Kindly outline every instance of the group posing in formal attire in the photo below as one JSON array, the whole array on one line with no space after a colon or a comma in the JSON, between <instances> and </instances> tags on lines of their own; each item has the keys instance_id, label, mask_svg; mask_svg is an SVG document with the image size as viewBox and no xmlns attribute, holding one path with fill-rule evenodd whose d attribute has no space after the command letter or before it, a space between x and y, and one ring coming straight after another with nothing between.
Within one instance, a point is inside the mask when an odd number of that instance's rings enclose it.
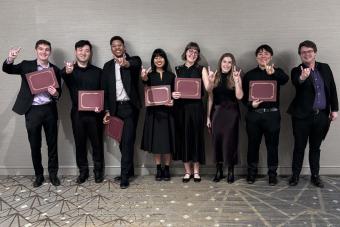
<instances>
[{"instance_id":1,"label":"group posing in formal attire","mask_svg":"<svg viewBox=\"0 0 340 227\"><path fill-rule=\"evenodd\" d=\"M140 148L153 154L156 167L155 180L171 180L170 165L172 160L181 160L184 164L183 183L201 181L200 168L205 162L204 129L206 125L211 135L216 166L216 173L212 181L219 182L224 178L224 168L228 171L226 178L229 184L235 181L234 168L238 163L238 156L240 109L239 103L243 103L247 108L246 121L246 130L248 138L247 163L248 167L247 182L252 185L256 180L258 167L260 146L263 135L267 151L268 183L273 186L277 184L278 152L281 116L280 107L280 87L288 82L289 76L280 68L272 64L273 50L268 44L260 45L255 51L257 66L244 74L237 65L234 55L230 53L224 53L219 59L216 71L200 65L200 46L194 42L188 43L182 54L183 64L175 67L175 74L170 69L167 54L163 49L158 48L153 51L149 69L144 68L140 57L127 55L124 38L115 35L109 40L113 58L105 63L102 69L91 64L92 46L88 40L81 40L75 43L75 62L66 62L62 70L48 61L52 50L50 41L38 40L35 46L36 60L25 60L18 64L13 64L22 48L12 48L3 64L3 71L9 74L21 75L21 86L12 111L25 116L25 121L35 175L33 187L39 187L45 182L41 155L42 127L45 133L48 150L48 170L50 182L56 186L61 185L58 176L58 150L57 146L58 124L57 102L61 94L61 87L49 86L47 90L36 94L32 94L25 74L53 67L59 85L62 78L69 90L72 106L70 113L75 144L77 165L79 172L76 182L82 185L89 177L89 166L87 158L87 138L92 148L94 178L96 183L102 183L105 173L103 135L104 125L109 124L112 116L118 117L124 124L119 145L121 153L121 174L114 179L120 183L120 188L124 189L129 187L129 180L135 175L133 159L139 113L142 106L139 91L140 80L146 86L169 85L171 90L171 100L164 105L148 106L146 110L142 139ZM296 94L287 111L291 116L294 141L292 168L292 175L288 182L291 187L298 184L306 147L309 142L309 160L312 184L318 187L324 186L319 174L320 164L320 145L325 138L331 123L337 118L338 100L335 82L331 69L328 64L316 61L317 47L314 42L307 40L299 43L298 52L302 63L291 70L291 81L295 88ZM78 109L79 91L93 91L104 90L104 110L82 111ZM250 84L257 81L276 81L276 100L249 99ZM201 82L201 92L198 99L182 98L183 94L175 89L175 78L199 78ZM203 100L204 94L208 93L207 115L205 119Z\"/></svg>"}]
</instances>

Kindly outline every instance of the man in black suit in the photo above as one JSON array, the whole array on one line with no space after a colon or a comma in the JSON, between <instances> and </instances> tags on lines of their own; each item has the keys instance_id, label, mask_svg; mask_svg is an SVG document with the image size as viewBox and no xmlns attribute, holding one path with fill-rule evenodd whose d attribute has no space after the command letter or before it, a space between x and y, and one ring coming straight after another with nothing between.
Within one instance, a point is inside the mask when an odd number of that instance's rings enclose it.
<instances>
[{"instance_id":1,"label":"man in black suit","mask_svg":"<svg viewBox=\"0 0 340 227\"><path fill-rule=\"evenodd\" d=\"M338 101L336 87L332 72L328 64L316 62L317 48L314 42L307 40L299 44L298 50L302 63L298 66L292 69L291 74L291 79L296 91L295 97L289 107L288 112L292 117L292 123L294 139L294 146L292 166L292 176L289 181L289 185L294 186L298 184L300 172L301 172L304 156L304 152L309 138L309 161L311 173L311 183L317 187L324 187L319 175L320 161L320 146L328 131L331 122L337 118L338 106Z\"/></svg>"},{"instance_id":2,"label":"man in black suit","mask_svg":"<svg viewBox=\"0 0 340 227\"><path fill-rule=\"evenodd\" d=\"M89 178L89 169L87 155L87 150L86 146L88 137L90 140L93 152L92 153L94 168L94 177L96 183L101 183L104 179L104 160L103 147L102 132L103 128L102 119L103 116L98 109L94 111L78 111L78 92L82 90L101 90L101 76L102 70L90 63L92 52L92 44L87 40L81 40L75 43L75 52L76 62L66 62L66 65L61 74L69 89L72 102L71 116L72 126L76 148L76 159L79 170L79 175L76 181L79 184L83 183Z\"/></svg>"},{"instance_id":3,"label":"man in black suit","mask_svg":"<svg viewBox=\"0 0 340 227\"><path fill-rule=\"evenodd\" d=\"M124 124L122 136L120 144L121 155L121 175L118 179L120 180L120 186L123 190L129 186L129 177L134 176L133 166L134 146L136 135L136 129L138 120L139 110L141 106L138 87L139 80L139 76L141 69L141 59L137 56L129 56L126 52L123 38L119 36L115 36L110 39L111 50L114 58L104 64L102 78L102 87L104 88L105 96L105 105L106 113L102 123L109 124L109 116L116 116L124 121Z\"/></svg>"},{"instance_id":4,"label":"man in black suit","mask_svg":"<svg viewBox=\"0 0 340 227\"><path fill-rule=\"evenodd\" d=\"M53 67L59 84L60 84L60 77L59 70L56 66L49 62L49 57L51 53L51 43L45 40L38 40L36 43L35 48L37 59L29 61L25 60L16 65L13 64L21 49L10 49L8 57L3 64L3 71L9 74L17 74L21 75L21 86L15 103L13 107L13 111L21 115L25 114L25 119L29 142L30 143L32 160L35 172L35 180L32 186L37 187L41 186L44 181L44 170L41 161L41 131L44 127L48 149L48 170L51 183L56 186L60 185L60 182L57 176L58 168L57 137L57 122L58 116L56 102L60 96L62 90L50 86L47 91L34 95L31 93L25 74L47 68Z\"/></svg>"}]
</instances>

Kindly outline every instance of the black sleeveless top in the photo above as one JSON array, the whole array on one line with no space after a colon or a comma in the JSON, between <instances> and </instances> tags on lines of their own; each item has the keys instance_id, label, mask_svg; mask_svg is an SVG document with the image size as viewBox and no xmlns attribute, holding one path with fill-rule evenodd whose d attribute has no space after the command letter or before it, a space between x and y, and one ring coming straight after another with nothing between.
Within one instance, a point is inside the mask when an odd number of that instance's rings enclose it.
<instances>
[{"instance_id":1,"label":"black sleeveless top","mask_svg":"<svg viewBox=\"0 0 340 227\"><path fill-rule=\"evenodd\" d=\"M221 74L221 78L218 84L213 90L213 101L214 105L219 105L223 103L229 102L238 103L237 100L235 93L235 88L229 88L227 85L227 74L223 73Z\"/></svg>"}]
</instances>

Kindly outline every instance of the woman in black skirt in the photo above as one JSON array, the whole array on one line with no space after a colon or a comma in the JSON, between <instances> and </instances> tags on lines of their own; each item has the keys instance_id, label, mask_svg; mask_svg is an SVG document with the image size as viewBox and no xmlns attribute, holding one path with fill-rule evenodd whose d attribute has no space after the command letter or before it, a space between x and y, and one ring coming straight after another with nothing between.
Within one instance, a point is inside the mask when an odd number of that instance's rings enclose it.
<instances>
[{"instance_id":1,"label":"woman in black skirt","mask_svg":"<svg viewBox=\"0 0 340 227\"><path fill-rule=\"evenodd\" d=\"M240 114L238 100L242 99L243 95L241 76L240 77L241 70L237 70L234 56L229 53L225 53L220 58L218 64L218 69L214 77L214 87L211 93L209 91L208 104L207 123L207 127L212 129L212 140L215 154L216 168L216 174L213 180L218 183L222 177L223 179L223 163L226 163L228 170L227 182L230 183L234 182L234 167L237 163L238 149L239 125Z\"/></svg>"},{"instance_id":2,"label":"woman in black skirt","mask_svg":"<svg viewBox=\"0 0 340 227\"><path fill-rule=\"evenodd\" d=\"M164 106L150 106L146 108L146 112L142 140L140 149L148 151L154 155L154 159L157 166L157 170L155 179L159 181L163 179L167 181L170 180L170 174L169 167L171 159L171 154L175 148L175 130L173 112L172 108L173 102L171 99L171 103ZM147 86L170 85L172 91L173 89L175 76L172 72L168 71L168 60L165 52L161 49L155 49L151 58L151 66L148 70L142 69L141 76L144 84ZM161 156L163 156L164 168L161 167Z\"/></svg>"},{"instance_id":3,"label":"woman in black skirt","mask_svg":"<svg viewBox=\"0 0 340 227\"><path fill-rule=\"evenodd\" d=\"M209 90L213 85L209 78L210 78L208 70L204 67L198 64L200 57L200 49L197 43L191 42L186 47L181 57L185 62L184 64L176 67L176 71L177 77L186 78L199 78L202 80L201 85L201 93L199 99L181 99L181 92L174 92L173 97L175 100L174 108L175 112L176 138L176 152L173 158L175 160L180 160L184 161L185 173L182 180L185 183L189 182L192 177L196 183L201 181L199 165L205 163L204 136L204 112L202 98L204 94L204 89ZM193 163L193 168L192 170L191 163Z\"/></svg>"}]
</instances>

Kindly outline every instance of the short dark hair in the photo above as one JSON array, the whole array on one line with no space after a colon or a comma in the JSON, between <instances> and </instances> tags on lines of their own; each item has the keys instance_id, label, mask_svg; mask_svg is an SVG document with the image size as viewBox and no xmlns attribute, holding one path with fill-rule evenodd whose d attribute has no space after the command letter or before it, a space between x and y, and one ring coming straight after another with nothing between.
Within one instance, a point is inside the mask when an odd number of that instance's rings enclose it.
<instances>
[{"instance_id":1,"label":"short dark hair","mask_svg":"<svg viewBox=\"0 0 340 227\"><path fill-rule=\"evenodd\" d=\"M53 49L51 47L51 43L49 41L41 39L42 40L38 40L35 45L35 49L37 49L39 45L45 45L49 46L50 49Z\"/></svg>"},{"instance_id":2,"label":"short dark hair","mask_svg":"<svg viewBox=\"0 0 340 227\"><path fill-rule=\"evenodd\" d=\"M255 52L255 56L257 56L259 52L264 50L270 53L272 57L274 55L273 50L268 44L263 44L261 45L257 48Z\"/></svg>"},{"instance_id":3,"label":"short dark hair","mask_svg":"<svg viewBox=\"0 0 340 227\"><path fill-rule=\"evenodd\" d=\"M167 70L168 68L169 63L168 60L166 53L163 49L159 48L158 48L154 50L151 58L151 65L152 71L156 71L156 65L154 63L154 59L158 56L162 57L163 59L164 57L165 62L163 68L163 70Z\"/></svg>"},{"instance_id":4,"label":"short dark hair","mask_svg":"<svg viewBox=\"0 0 340 227\"><path fill-rule=\"evenodd\" d=\"M187 60L186 57L186 52L190 49L194 49L198 51L198 56L196 62L199 62L201 58L200 57L200 49L199 45L195 42L189 42L185 48L185 49L181 56L182 60L185 60L183 61Z\"/></svg>"},{"instance_id":5,"label":"short dark hair","mask_svg":"<svg viewBox=\"0 0 340 227\"><path fill-rule=\"evenodd\" d=\"M122 42L124 46L124 39L120 36L113 36L110 40L110 45L112 45L112 42L116 40L118 40Z\"/></svg>"},{"instance_id":6,"label":"short dark hair","mask_svg":"<svg viewBox=\"0 0 340 227\"><path fill-rule=\"evenodd\" d=\"M316 45L313 41L307 40L304 41L299 44L298 52L299 56L301 52L301 48L304 47L312 48L316 54L317 50L317 46Z\"/></svg>"},{"instance_id":7,"label":"short dark hair","mask_svg":"<svg viewBox=\"0 0 340 227\"><path fill-rule=\"evenodd\" d=\"M88 45L90 47L90 51L92 51L92 47L91 43L87 40L79 40L79 41L75 43L75 49L83 47L86 45Z\"/></svg>"}]
</instances>

